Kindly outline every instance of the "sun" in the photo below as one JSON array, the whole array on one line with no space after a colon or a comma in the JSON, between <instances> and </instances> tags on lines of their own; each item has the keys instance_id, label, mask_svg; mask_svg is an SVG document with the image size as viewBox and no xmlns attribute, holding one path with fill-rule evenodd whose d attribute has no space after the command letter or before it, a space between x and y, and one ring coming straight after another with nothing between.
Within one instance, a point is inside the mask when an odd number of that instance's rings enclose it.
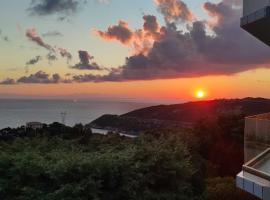
<instances>
[{"instance_id":1,"label":"sun","mask_svg":"<svg viewBox=\"0 0 270 200\"><path fill-rule=\"evenodd\" d=\"M205 96L205 91L201 90L197 90L196 93L196 97L200 99L204 98Z\"/></svg>"}]
</instances>

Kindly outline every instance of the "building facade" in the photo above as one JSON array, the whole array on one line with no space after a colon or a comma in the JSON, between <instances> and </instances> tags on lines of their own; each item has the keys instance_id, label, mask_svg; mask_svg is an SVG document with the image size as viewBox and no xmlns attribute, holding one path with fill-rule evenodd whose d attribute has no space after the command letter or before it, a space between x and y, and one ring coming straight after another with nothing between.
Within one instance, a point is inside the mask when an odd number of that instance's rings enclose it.
<instances>
[{"instance_id":1,"label":"building facade","mask_svg":"<svg viewBox=\"0 0 270 200\"><path fill-rule=\"evenodd\" d=\"M249 117L245 118L245 163L243 166L243 170L237 175L236 182L237 187L250 193L261 199L266 200L270 200L270 113L263 114ZM241 19L241 27L262 42L269 46L270 46L270 0L243 0L243 16Z\"/></svg>"}]
</instances>

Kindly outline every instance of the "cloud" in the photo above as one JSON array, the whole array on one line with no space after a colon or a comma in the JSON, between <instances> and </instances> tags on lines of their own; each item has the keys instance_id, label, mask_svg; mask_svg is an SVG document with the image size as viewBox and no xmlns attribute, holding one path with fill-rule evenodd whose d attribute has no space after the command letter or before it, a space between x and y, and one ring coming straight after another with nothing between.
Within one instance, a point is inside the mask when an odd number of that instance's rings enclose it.
<instances>
[{"instance_id":1,"label":"cloud","mask_svg":"<svg viewBox=\"0 0 270 200\"><path fill-rule=\"evenodd\" d=\"M60 75L57 73L55 73L51 75L43 71L39 71L35 73L28 76L23 76L17 79L17 80L9 78L6 79L1 82L0 81L0 85L7 85L24 84L50 84L67 83L71 83L71 80L66 80L62 79Z\"/></svg>"},{"instance_id":2,"label":"cloud","mask_svg":"<svg viewBox=\"0 0 270 200\"><path fill-rule=\"evenodd\" d=\"M63 35L61 32L57 31L49 31L47 32L42 34L43 37L62 37Z\"/></svg>"},{"instance_id":3,"label":"cloud","mask_svg":"<svg viewBox=\"0 0 270 200\"><path fill-rule=\"evenodd\" d=\"M54 74L50 77L50 75L42 71L38 71L37 73L29 75L30 76L24 76L18 79L17 82L17 83L32 84L54 84L59 83L61 82L61 78L59 74L56 73Z\"/></svg>"},{"instance_id":4,"label":"cloud","mask_svg":"<svg viewBox=\"0 0 270 200\"><path fill-rule=\"evenodd\" d=\"M0 81L0 85L12 85L16 84L16 81L14 79L8 78L6 79L1 82Z\"/></svg>"},{"instance_id":5,"label":"cloud","mask_svg":"<svg viewBox=\"0 0 270 200\"><path fill-rule=\"evenodd\" d=\"M124 44L128 43L131 41L133 33L132 32L128 26L128 23L122 20L119 20L118 25L111 26L105 31L104 32L99 30L95 30L95 33L102 38L106 40L117 40Z\"/></svg>"},{"instance_id":6,"label":"cloud","mask_svg":"<svg viewBox=\"0 0 270 200\"><path fill-rule=\"evenodd\" d=\"M90 61L94 59L94 57L90 55L89 54L87 51L78 51L80 60L80 63L77 64L71 67L74 69L83 70L102 70L102 69L96 62L92 62Z\"/></svg>"},{"instance_id":7,"label":"cloud","mask_svg":"<svg viewBox=\"0 0 270 200\"><path fill-rule=\"evenodd\" d=\"M122 66L113 69L106 75L81 74L72 76L70 82L87 82L120 81L147 80L160 79L179 78L196 77L212 75L231 75L248 70L260 68L270 68L270 49L265 45L241 29L239 25L239 20L241 16L241 10L237 5L239 2L235 0L224 0L219 3L212 3L208 2L203 5L203 9L208 13L211 19L206 21L201 21L194 18L188 24L184 31L182 25L179 26L179 20L171 18L170 23L160 26L155 16L147 15L143 17L143 26L141 29L131 30L126 22L114 26L110 26L107 31L100 31L105 34L99 37L106 39L118 41L134 49L133 54L127 58ZM80 51L79 55L81 62L75 66L79 69L93 68L91 61L94 58L84 51ZM128 30L128 37L123 37L120 31L110 31L120 26ZM162 12L165 18L168 16L167 12ZM211 23L214 18L216 23Z\"/></svg>"},{"instance_id":8,"label":"cloud","mask_svg":"<svg viewBox=\"0 0 270 200\"><path fill-rule=\"evenodd\" d=\"M111 41L114 40L119 42L124 45L128 46L135 54L144 53L144 54L148 52L148 51L152 46L154 41L159 39L161 35L160 34L160 26L158 22L156 17L152 15L147 15L143 16L144 23L142 29L132 30L129 27L128 23L122 20L119 21L118 25L114 25L109 27L107 31L95 30L96 35L103 39L107 41Z\"/></svg>"},{"instance_id":9,"label":"cloud","mask_svg":"<svg viewBox=\"0 0 270 200\"><path fill-rule=\"evenodd\" d=\"M140 32L148 30L155 30L157 37L152 36L153 42L147 52L141 51L127 58L125 64L116 70L111 71L109 74L102 76L95 76L86 74L74 77L74 81L83 82L90 81L94 82L105 81L118 81L141 80L164 79L173 78L194 77L210 75L229 75L261 67L269 67L270 58L269 55L270 51L268 47L257 40L239 28L239 21L241 14L241 10L234 6L239 2L235 1L224 0L220 3L206 3L202 6L212 18L216 18L216 23L209 26L210 22L206 21L193 20L188 27L188 32L181 31L177 25L177 21L168 23L159 29L148 28L144 27ZM137 37L138 43L150 38L149 35L143 33L143 37ZM187 17L179 15L182 20L190 20ZM164 17L168 19L168 12L163 11ZM159 1L159 3L171 3L171 1ZM215 34L210 34L208 30L209 28ZM133 36L139 31L132 31Z\"/></svg>"},{"instance_id":10,"label":"cloud","mask_svg":"<svg viewBox=\"0 0 270 200\"><path fill-rule=\"evenodd\" d=\"M3 41L8 42L10 42L10 40L8 36L2 34L2 30L0 28L0 35Z\"/></svg>"},{"instance_id":11,"label":"cloud","mask_svg":"<svg viewBox=\"0 0 270 200\"><path fill-rule=\"evenodd\" d=\"M239 27L239 20L241 16L241 9L235 9L233 5L236 2L234 1L223 0L225 1L217 4L210 3L208 2L204 4L204 8L208 13L211 17L216 17L218 21L212 28L212 29L216 35L215 37L207 35L206 30L207 23L195 22L193 26L193 31L191 31L191 35L198 50L204 57L208 62L215 63L222 63L227 65L227 70L230 71L244 71L242 70L258 67L258 65L267 64L270 60L268 56L270 52L268 47L244 31Z\"/></svg>"},{"instance_id":12,"label":"cloud","mask_svg":"<svg viewBox=\"0 0 270 200\"><path fill-rule=\"evenodd\" d=\"M53 47L50 45L44 42L42 38L38 35L37 30L34 28L29 28L31 29L27 29L26 33L26 37L31 41L44 48L48 50L53 51Z\"/></svg>"},{"instance_id":13,"label":"cloud","mask_svg":"<svg viewBox=\"0 0 270 200\"><path fill-rule=\"evenodd\" d=\"M154 33L154 34L158 32L160 28L156 17L152 15L144 15L143 17L144 21L144 25L143 26L144 30L149 32L150 33Z\"/></svg>"},{"instance_id":14,"label":"cloud","mask_svg":"<svg viewBox=\"0 0 270 200\"><path fill-rule=\"evenodd\" d=\"M72 57L71 53L69 53L66 49L59 47L53 46L45 42L38 34L37 30L34 28L27 29L26 36L29 40L33 42L39 46L48 50L49 51L46 57L50 64L51 64L51 62L55 61L58 59L57 56L58 52L61 56L61 57L66 58L68 63L71 61ZM55 32L47 32L46 34L48 38L48 36L58 35L61 33ZM34 64L36 63L35 60L30 60L35 63ZM37 61L38 62L40 59L37 60ZM44 33L43 35L45 35ZM31 62L30 63L31 65Z\"/></svg>"},{"instance_id":15,"label":"cloud","mask_svg":"<svg viewBox=\"0 0 270 200\"><path fill-rule=\"evenodd\" d=\"M192 21L194 17L192 13L184 2L180 0L155 0L156 3L160 12L164 15L164 18L166 22L175 22Z\"/></svg>"},{"instance_id":16,"label":"cloud","mask_svg":"<svg viewBox=\"0 0 270 200\"><path fill-rule=\"evenodd\" d=\"M30 7L28 9L31 15L40 16L55 15L60 16L59 19L61 18L65 19L65 18L78 12L82 6L84 4L88 1L85 0L32 0L31 3Z\"/></svg>"},{"instance_id":17,"label":"cloud","mask_svg":"<svg viewBox=\"0 0 270 200\"><path fill-rule=\"evenodd\" d=\"M26 64L27 65L33 65L37 64L41 59L42 61L42 57L41 56L37 56L29 60Z\"/></svg>"},{"instance_id":18,"label":"cloud","mask_svg":"<svg viewBox=\"0 0 270 200\"><path fill-rule=\"evenodd\" d=\"M52 64L52 62L56 61L58 59L56 55L54 53L50 52L49 52L46 57L50 65Z\"/></svg>"},{"instance_id":19,"label":"cloud","mask_svg":"<svg viewBox=\"0 0 270 200\"><path fill-rule=\"evenodd\" d=\"M60 54L62 57L67 59L67 63L68 63L72 60L72 56L71 53L66 50L67 49L62 48L58 48L58 50Z\"/></svg>"}]
</instances>

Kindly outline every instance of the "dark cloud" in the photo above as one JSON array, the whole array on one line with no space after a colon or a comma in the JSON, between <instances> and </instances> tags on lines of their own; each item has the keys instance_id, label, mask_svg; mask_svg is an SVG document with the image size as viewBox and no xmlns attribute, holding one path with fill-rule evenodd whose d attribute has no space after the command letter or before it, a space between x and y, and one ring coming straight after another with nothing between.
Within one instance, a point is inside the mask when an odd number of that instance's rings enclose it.
<instances>
[{"instance_id":1,"label":"dark cloud","mask_svg":"<svg viewBox=\"0 0 270 200\"><path fill-rule=\"evenodd\" d=\"M234 9L232 5L227 2L237 2L233 1L224 0L224 2L217 4L209 3L205 3L204 6L205 10L208 12L210 16L216 17L218 21L217 24L212 25L212 29L216 35L215 37L207 35L206 30L206 24L201 22L195 22L193 26L193 30L191 31L191 35L198 50L204 57L207 61L213 63L226 64L227 71L233 71L237 72L245 70L251 68L258 67L255 65L260 65L268 63L270 60L268 56L270 52L268 47L244 31L239 27L239 20L241 16L241 12L240 9Z\"/></svg>"},{"instance_id":2,"label":"dark cloud","mask_svg":"<svg viewBox=\"0 0 270 200\"><path fill-rule=\"evenodd\" d=\"M27 65L34 65L38 63L38 62L42 60L42 57L41 56L37 56L29 60L26 64Z\"/></svg>"},{"instance_id":3,"label":"dark cloud","mask_svg":"<svg viewBox=\"0 0 270 200\"><path fill-rule=\"evenodd\" d=\"M131 41L133 34L129 27L128 28L128 23L122 20L120 20L118 24L119 25L110 26L107 31L103 31L105 32L99 30L95 30L95 33L102 38L106 40L117 40L124 44L128 43Z\"/></svg>"},{"instance_id":4,"label":"dark cloud","mask_svg":"<svg viewBox=\"0 0 270 200\"><path fill-rule=\"evenodd\" d=\"M12 85L16 84L16 81L13 79L7 78L7 79L2 81L1 83L0 81L0 85Z\"/></svg>"},{"instance_id":5,"label":"dark cloud","mask_svg":"<svg viewBox=\"0 0 270 200\"><path fill-rule=\"evenodd\" d=\"M53 52L49 52L46 56L47 61L48 59L49 64L53 64L51 63L55 61L58 59L55 53ZM42 60L42 56L37 56L33 58L26 63L27 66L31 65L35 65L36 64ZM28 71L28 70L29 69L25 70Z\"/></svg>"},{"instance_id":6,"label":"dark cloud","mask_svg":"<svg viewBox=\"0 0 270 200\"><path fill-rule=\"evenodd\" d=\"M80 63L79 63L72 67L73 69L84 70L102 70L102 69L96 62L92 62L90 61L94 59L94 57L90 55L89 54L87 51L78 51L80 60Z\"/></svg>"},{"instance_id":7,"label":"dark cloud","mask_svg":"<svg viewBox=\"0 0 270 200\"><path fill-rule=\"evenodd\" d=\"M30 7L28 9L29 13L33 15L39 16L56 15L61 17L58 17L64 19L67 17L76 13L80 10L81 6L87 2L86 0L32 0Z\"/></svg>"},{"instance_id":8,"label":"dark cloud","mask_svg":"<svg viewBox=\"0 0 270 200\"><path fill-rule=\"evenodd\" d=\"M84 75L74 75L72 78L73 81L82 83L85 82L97 82L99 78L102 78L99 76L90 74L86 74Z\"/></svg>"},{"instance_id":9,"label":"dark cloud","mask_svg":"<svg viewBox=\"0 0 270 200\"><path fill-rule=\"evenodd\" d=\"M50 75L42 71L38 71L37 73L29 75L30 76L24 76L18 79L17 82L17 83L34 84L55 84L60 82L61 80L61 78L59 74L53 74L50 78Z\"/></svg>"},{"instance_id":10,"label":"dark cloud","mask_svg":"<svg viewBox=\"0 0 270 200\"><path fill-rule=\"evenodd\" d=\"M56 55L54 53L50 52L49 52L46 57L50 65L51 63L52 65L52 62L56 61L58 59Z\"/></svg>"},{"instance_id":11,"label":"dark cloud","mask_svg":"<svg viewBox=\"0 0 270 200\"><path fill-rule=\"evenodd\" d=\"M31 41L37 44L37 45L46 49L49 51L46 57L50 64L51 64L51 62L55 61L58 59L57 56L58 52L61 56L61 57L66 58L68 63L72 59L72 55L66 49L54 46L54 47L51 45L45 42L38 34L36 29L34 28L30 28L32 29L27 29L26 33L26 37ZM34 64L40 60L40 57L38 60L36 56L36 58L31 60L30 64L33 63L35 63ZM56 35L57 33L52 32L48 32L47 35Z\"/></svg>"},{"instance_id":12,"label":"dark cloud","mask_svg":"<svg viewBox=\"0 0 270 200\"><path fill-rule=\"evenodd\" d=\"M64 35L60 32L58 31L57 31L49 31L47 32L42 34L43 37L60 37Z\"/></svg>"},{"instance_id":13,"label":"dark cloud","mask_svg":"<svg viewBox=\"0 0 270 200\"><path fill-rule=\"evenodd\" d=\"M59 52L62 57L67 59L67 63L68 63L72 60L72 56L71 53L66 50L67 49L62 48L58 48Z\"/></svg>"}]
</instances>

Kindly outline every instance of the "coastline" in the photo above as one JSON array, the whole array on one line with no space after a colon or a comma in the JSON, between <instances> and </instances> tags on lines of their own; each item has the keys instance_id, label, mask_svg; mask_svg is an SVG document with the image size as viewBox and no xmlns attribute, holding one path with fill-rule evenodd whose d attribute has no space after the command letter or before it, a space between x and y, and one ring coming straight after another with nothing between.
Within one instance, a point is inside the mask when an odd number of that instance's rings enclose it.
<instances>
[{"instance_id":1,"label":"coastline","mask_svg":"<svg viewBox=\"0 0 270 200\"><path fill-rule=\"evenodd\" d=\"M93 133L93 134L97 134L106 135L110 133L111 132L119 134L121 136L129 137L130 138L135 138L139 136L137 135L133 135L128 133L124 133L116 130L100 128L91 128L91 129Z\"/></svg>"}]
</instances>

